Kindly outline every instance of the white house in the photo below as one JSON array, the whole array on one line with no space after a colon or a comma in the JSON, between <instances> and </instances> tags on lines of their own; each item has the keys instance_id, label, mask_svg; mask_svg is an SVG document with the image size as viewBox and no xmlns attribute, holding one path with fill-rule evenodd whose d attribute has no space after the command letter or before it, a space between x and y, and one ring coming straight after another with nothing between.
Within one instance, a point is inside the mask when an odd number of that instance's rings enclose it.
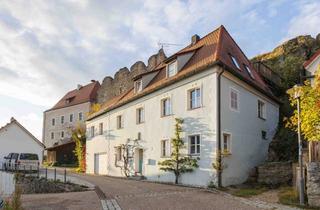
<instances>
[{"instance_id":1,"label":"white house","mask_svg":"<svg viewBox=\"0 0 320 210\"><path fill-rule=\"evenodd\" d=\"M15 119L11 117L11 121L4 126L0 128L0 162L2 162L3 161L5 156L6 156L10 153L31 153L38 154L39 160L41 164L43 157L44 145L34 136Z\"/></svg>"},{"instance_id":2,"label":"white house","mask_svg":"<svg viewBox=\"0 0 320 210\"><path fill-rule=\"evenodd\" d=\"M122 152L118 146L127 142L131 145L135 145L133 150L129 152L129 174L134 175L143 175L146 179L161 182L174 182L174 174L159 170L158 162L169 158L171 149L170 138L174 136L175 117L184 119L183 130L183 135L186 147L184 153L198 159L199 167L194 172L181 175L180 183L191 185L206 186L211 182L218 183L219 179L224 186L241 183L246 180L251 169L264 161L267 155L268 146L277 128L279 113L279 103L241 50L223 26L222 26L200 39L198 35L193 35L191 44L168 58L155 68L134 78L134 87L129 91L103 104L100 111L88 117L87 124L87 173L94 173L115 176L124 176ZM211 164L218 162L221 156L224 169L220 177Z\"/></svg>"},{"instance_id":3,"label":"white house","mask_svg":"<svg viewBox=\"0 0 320 210\"><path fill-rule=\"evenodd\" d=\"M318 69L320 65L320 49L314 53L309 60L308 60L303 64L304 68L306 71L306 76L311 76L315 75L315 74ZM310 78L311 83L313 84L314 79L312 78Z\"/></svg>"}]
</instances>

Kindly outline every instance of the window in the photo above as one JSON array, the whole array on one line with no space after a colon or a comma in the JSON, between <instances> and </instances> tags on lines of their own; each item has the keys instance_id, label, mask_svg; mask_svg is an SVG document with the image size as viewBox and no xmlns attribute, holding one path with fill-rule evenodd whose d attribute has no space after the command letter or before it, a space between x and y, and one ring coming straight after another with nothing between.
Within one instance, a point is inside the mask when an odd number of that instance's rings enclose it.
<instances>
[{"instance_id":1,"label":"window","mask_svg":"<svg viewBox=\"0 0 320 210\"><path fill-rule=\"evenodd\" d=\"M240 67L236 59L234 58L236 57L234 57L230 54L231 59L234 65L240 70Z\"/></svg>"},{"instance_id":2,"label":"window","mask_svg":"<svg viewBox=\"0 0 320 210\"><path fill-rule=\"evenodd\" d=\"M52 126L55 126L55 118L53 118L52 121Z\"/></svg>"},{"instance_id":3,"label":"window","mask_svg":"<svg viewBox=\"0 0 320 210\"><path fill-rule=\"evenodd\" d=\"M263 130L261 132L261 136L263 140L267 140L267 132Z\"/></svg>"},{"instance_id":4,"label":"window","mask_svg":"<svg viewBox=\"0 0 320 210\"><path fill-rule=\"evenodd\" d=\"M95 133L95 128L96 127L92 126L90 128L90 137L94 137Z\"/></svg>"},{"instance_id":5,"label":"window","mask_svg":"<svg viewBox=\"0 0 320 210\"><path fill-rule=\"evenodd\" d=\"M173 62L169 64L168 63L167 73L167 77L169 77L174 76L177 72L177 62L175 61Z\"/></svg>"},{"instance_id":6,"label":"window","mask_svg":"<svg viewBox=\"0 0 320 210\"><path fill-rule=\"evenodd\" d=\"M231 135L226 133L223 133L223 137L222 148L223 154L230 154L231 152Z\"/></svg>"},{"instance_id":7,"label":"window","mask_svg":"<svg viewBox=\"0 0 320 210\"><path fill-rule=\"evenodd\" d=\"M82 121L83 119L83 113L81 111L79 114L78 112L78 117L79 121Z\"/></svg>"},{"instance_id":8,"label":"window","mask_svg":"<svg viewBox=\"0 0 320 210\"><path fill-rule=\"evenodd\" d=\"M99 126L99 135L102 135L103 133L103 123L100 123Z\"/></svg>"},{"instance_id":9,"label":"window","mask_svg":"<svg viewBox=\"0 0 320 210\"><path fill-rule=\"evenodd\" d=\"M64 138L64 131L61 131L61 138Z\"/></svg>"},{"instance_id":10,"label":"window","mask_svg":"<svg viewBox=\"0 0 320 210\"><path fill-rule=\"evenodd\" d=\"M238 110L238 92L236 90L232 89L231 88L230 95L230 105L231 109L236 110Z\"/></svg>"},{"instance_id":11,"label":"window","mask_svg":"<svg viewBox=\"0 0 320 210\"><path fill-rule=\"evenodd\" d=\"M115 157L116 155L116 161L121 161L122 159L122 150L120 146L116 147L116 152Z\"/></svg>"},{"instance_id":12,"label":"window","mask_svg":"<svg viewBox=\"0 0 320 210\"><path fill-rule=\"evenodd\" d=\"M117 116L117 129L122 129L123 127L123 122L122 115L118 115L120 116Z\"/></svg>"},{"instance_id":13,"label":"window","mask_svg":"<svg viewBox=\"0 0 320 210\"><path fill-rule=\"evenodd\" d=\"M264 119L266 118L266 114L265 111L266 113L265 103L263 101L259 100L258 101L258 116L260 119Z\"/></svg>"},{"instance_id":14,"label":"window","mask_svg":"<svg viewBox=\"0 0 320 210\"><path fill-rule=\"evenodd\" d=\"M60 120L62 125L63 123L64 125L64 116L61 116Z\"/></svg>"},{"instance_id":15,"label":"window","mask_svg":"<svg viewBox=\"0 0 320 210\"><path fill-rule=\"evenodd\" d=\"M142 80L139 80L135 81L134 85L135 93L137 93L141 91L142 91Z\"/></svg>"},{"instance_id":16,"label":"window","mask_svg":"<svg viewBox=\"0 0 320 210\"><path fill-rule=\"evenodd\" d=\"M189 154L192 155L200 155L200 135L191 135L193 136L189 136Z\"/></svg>"},{"instance_id":17,"label":"window","mask_svg":"<svg viewBox=\"0 0 320 210\"><path fill-rule=\"evenodd\" d=\"M171 111L171 102L170 98L166 98L162 100L161 101L161 116L168 116L172 114Z\"/></svg>"},{"instance_id":18,"label":"window","mask_svg":"<svg viewBox=\"0 0 320 210\"><path fill-rule=\"evenodd\" d=\"M70 114L69 119L70 122L73 122L73 114Z\"/></svg>"},{"instance_id":19,"label":"window","mask_svg":"<svg viewBox=\"0 0 320 210\"><path fill-rule=\"evenodd\" d=\"M170 157L170 144L169 140L162 140L161 143L161 157Z\"/></svg>"},{"instance_id":20,"label":"window","mask_svg":"<svg viewBox=\"0 0 320 210\"><path fill-rule=\"evenodd\" d=\"M254 79L254 78L253 74L251 70L248 66L244 64L244 66L247 72L252 79Z\"/></svg>"},{"instance_id":21,"label":"window","mask_svg":"<svg viewBox=\"0 0 320 210\"><path fill-rule=\"evenodd\" d=\"M54 139L54 132L51 132L51 139Z\"/></svg>"},{"instance_id":22,"label":"window","mask_svg":"<svg viewBox=\"0 0 320 210\"><path fill-rule=\"evenodd\" d=\"M138 132L137 139L137 140L141 140L141 132Z\"/></svg>"},{"instance_id":23,"label":"window","mask_svg":"<svg viewBox=\"0 0 320 210\"><path fill-rule=\"evenodd\" d=\"M139 124L143 123L144 121L144 109L142 108L138 108L136 111L136 123Z\"/></svg>"},{"instance_id":24,"label":"window","mask_svg":"<svg viewBox=\"0 0 320 210\"><path fill-rule=\"evenodd\" d=\"M195 109L201 107L201 92L200 88L194 88L196 89L189 90L188 99L189 97L189 109Z\"/></svg>"}]
</instances>

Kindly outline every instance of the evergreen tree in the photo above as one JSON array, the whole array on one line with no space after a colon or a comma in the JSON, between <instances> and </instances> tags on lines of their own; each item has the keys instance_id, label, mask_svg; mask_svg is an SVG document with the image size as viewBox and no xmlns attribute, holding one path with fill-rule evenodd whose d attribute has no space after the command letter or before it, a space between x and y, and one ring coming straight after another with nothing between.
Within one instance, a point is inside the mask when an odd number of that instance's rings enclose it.
<instances>
[{"instance_id":1,"label":"evergreen tree","mask_svg":"<svg viewBox=\"0 0 320 210\"><path fill-rule=\"evenodd\" d=\"M173 150L171 154L170 159L165 160L158 163L160 166L160 170L167 171L174 173L175 177L175 184L178 184L179 178L181 174L191 172L196 168L198 167L197 160L190 157L181 153L181 151L184 147L184 143L182 137L181 138L183 120L179 118L176 118L175 121L176 121L175 126L175 137L171 139Z\"/></svg>"}]
</instances>

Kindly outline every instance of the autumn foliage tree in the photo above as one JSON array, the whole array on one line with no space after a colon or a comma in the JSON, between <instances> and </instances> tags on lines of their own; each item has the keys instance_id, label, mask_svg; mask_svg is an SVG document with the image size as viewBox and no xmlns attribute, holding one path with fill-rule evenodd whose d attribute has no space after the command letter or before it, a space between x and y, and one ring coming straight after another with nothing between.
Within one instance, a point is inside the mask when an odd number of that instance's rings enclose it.
<instances>
[{"instance_id":1,"label":"autumn foliage tree","mask_svg":"<svg viewBox=\"0 0 320 210\"><path fill-rule=\"evenodd\" d=\"M197 159L192 158L182 153L182 151L184 148L184 142L181 136L183 120L179 118L176 118L175 121L176 121L175 126L175 137L171 139L173 150L169 159L167 159L158 163L160 166L160 170L167 171L174 173L175 177L175 184L178 184L179 178L181 174L191 172L196 168L198 167L197 160Z\"/></svg>"},{"instance_id":2,"label":"autumn foliage tree","mask_svg":"<svg viewBox=\"0 0 320 210\"><path fill-rule=\"evenodd\" d=\"M307 80L302 87L301 85L298 90L300 93L300 111L301 131L305 139L309 141L320 141L320 66L319 66L315 76L313 85ZM292 116L288 119L286 126L297 131L298 127L298 114L297 109L295 109ZM298 89L293 88L287 91L290 97L290 102L292 107L297 107L297 101L295 98L295 93Z\"/></svg>"},{"instance_id":3,"label":"autumn foliage tree","mask_svg":"<svg viewBox=\"0 0 320 210\"><path fill-rule=\"evenodd\" d=\"M72 129L72 138L75 143L75 149L74 151L76 158L77 156L78 164L77 172L85 172L86 166L85 154L86 152L86 131L84 126L77 125L76 127Z\"/></svg>"}]
</instances>

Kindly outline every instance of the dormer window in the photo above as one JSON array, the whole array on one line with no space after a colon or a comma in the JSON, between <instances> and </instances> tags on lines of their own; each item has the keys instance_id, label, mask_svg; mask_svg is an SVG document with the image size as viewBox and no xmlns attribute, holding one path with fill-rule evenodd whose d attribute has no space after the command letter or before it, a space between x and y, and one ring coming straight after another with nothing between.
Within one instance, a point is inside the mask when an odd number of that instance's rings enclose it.
<instances>
[{"instance_id":1,"label":"dormer window","mask_svg":"<svg viewBox=\"0 0 320 210\"><path fill-rule=\"evenodd\" d=\"M247 72L252 79L254 79L254 77L251 70L248 66L244 64L244 66Z\"/></svg>"},{"instance_id":2,"label":"dormer window","mask_svg":"<svg viewBox=\"0 0 320 210\"><path fill-rule=\"evenodd\" d=\"M66 99L66 104L68 104L72 102L72 100L76 97L72 96L74 97L70 97Z\"/></svg>"},{"instance_id":3,"label":"dormer window","mask_svg":"<svg viewBox=\"0 0 320 210\"><path fill-rule=\"evenodd\" d=\"M177 74L177 61L175 61L171 63L169 65L168 63L167 72L167 77L171 77Z\"/></svg>"},{"instance_id":4,"label":"dormer window","mask_svg":"<svg viewBox=\"0 0 320 210\"><path fill-rule=\"evenodd\" d=\"M235 57L230 54L231 59L234 65L240 70L240 67Z\"/></svg>"},{"instance_id":5,"label":"dormer window","mask_svg":"<svg viewBox=\"0 0 320 210\"><path fill-rule=\"evenodd\" d=\"M137 93L141 91L142 91L142 80L137 80L136 82L135 80L134 87L135 93Z\"/></svg>"}]
</instances>

